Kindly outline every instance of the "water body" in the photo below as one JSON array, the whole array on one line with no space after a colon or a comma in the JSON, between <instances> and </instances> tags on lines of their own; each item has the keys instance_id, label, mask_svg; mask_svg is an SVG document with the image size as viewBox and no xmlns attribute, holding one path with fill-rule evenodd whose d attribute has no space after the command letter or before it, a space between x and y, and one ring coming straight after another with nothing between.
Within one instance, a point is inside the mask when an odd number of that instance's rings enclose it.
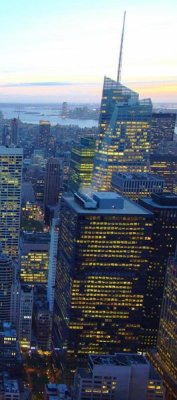
<instances>
[{"instance_id":1,"label":"water body","mask_svg":"<svg viewBox=\"0 0 177 400\"><path fill-rule=\"evenodd\" d=\"M26 123L39 124L39 120L46 120L50 121L51 125L57 125L55 124L66 125L77 125L81 128L85 127L90 128L96 126L98 126L98 122L95 120L83 120L75 119L61 118L60 115L61 110L59 106L55 105L35 105L31 104L26 105L10 104L0 104L0 110L3 113L4 119L10 119L19 117L22 122Z\"/></svg>"}]
</instances>

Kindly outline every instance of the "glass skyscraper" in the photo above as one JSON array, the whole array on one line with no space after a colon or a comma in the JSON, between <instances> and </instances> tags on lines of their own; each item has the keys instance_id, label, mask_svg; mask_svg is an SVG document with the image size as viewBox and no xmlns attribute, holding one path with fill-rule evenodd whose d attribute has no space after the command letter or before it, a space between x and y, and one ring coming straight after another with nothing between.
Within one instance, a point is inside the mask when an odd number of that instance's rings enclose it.
<instances>
[{"instance_id":1,"label":"glass skyscraper","mask_svg":"<svg viewBox=\"0 0 177 400\"><path fill-rule=\"evenodd\" d=\"M75 145L72 149L71 153L70 172L70 177L68 187L69 190L74 191L82 190L90 188L92 182L93 166L93 162L95 151L95 139L91 137L87 137L85 138L81 138L81 141L79 145Z\"/></svg>"},{"instance_id":2,"label":"glass skyscraper","mask_svg":"<svg viewBox=\"0 0 177 400\"><path fill-rule=\"evenodd\" d=\"M103 191L110 190L112 173L116 171L121 172L148 172L148 158L150 146L149 141L149 133L152 115L152 104L150 99L143 100L139 100L139 95L133 91L124 86L119 82L114 81L109 78L105 77L104 82L99 123L99 131L96 143L96 150L94 164L93 183L94 189Z\"/></svg>"}]
</instances>

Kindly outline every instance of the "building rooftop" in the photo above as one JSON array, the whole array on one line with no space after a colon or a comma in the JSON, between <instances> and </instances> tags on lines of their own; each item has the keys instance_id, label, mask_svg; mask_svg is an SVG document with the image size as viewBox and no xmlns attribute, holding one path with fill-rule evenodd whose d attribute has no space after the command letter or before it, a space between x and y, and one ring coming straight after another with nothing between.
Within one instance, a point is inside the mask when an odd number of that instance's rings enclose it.
<instances>
[{"instance_id":1,"label":"building rooftop","mask_svg":"<svg viewBox=\"0 0 177 400\"><path fill-rule=\"evenodd\" d=\"M0 155L18 155L22 156L23 154L23 150L22 148L14 147L10 147L2 146L1 144L0 149Z\"/></svg>"},{"instance_id":2,"label":"building rooftop","mask_svg":"<svg viewBox=\"0 0 177 400\"><path fill-rule=\"evenodd\" d=\"M86 195L80 192L79 195L65 194L63 197L63 201L65 201L71 209L72 208L77 214L86 215L84 214L97 215L104 215L102 214L109 215L151 215L151 212L148 211L141 206L134 202L116 193L112 192L97 192L92 195L92 197Z\"/></svg>"},{"instance_id":3,"label":"building rooftop","mask_svg":"<svg viewBox=\"0 0 177 400\"><path fill-rule=\"evenodd\" d=\"M118 353L114 355L102 355L104 356L90 355L89 358L89 362L90 366L103 365L125 366L140 365L148 365L148 362L144 356L136 354L130 353Z\"/></svg>"},{"instance_id":4,"label":"building rooftop","mask_svg":"<svg viewBox=\"0 0 177 400\"><path fill-rule=\"evenodd\" d=\"M19 393L19 390L18 381L13 379L9 379L5 378L4 381L4 391L7 393Z\"/></svg>"},{"instance_id":5,"label":"building rooftop","mask_svg":"<svg viewBox=\"0 0 177 400\"><path fill-rule=\"evenodd\" d=\"M162 177L148 173L124 173L114 172L112 176L112 181L113 179L115 183L116 181L116 179L129 180L135 180L156 181L162 181L163 179L163 177Z\"/></svg>"},{"instance_id":6,"label":"building rooftop","mask_svg":"<svg viewBox=\"0 0 177 400\"><path fill-rule=\"evenodd\" d=\"M140 205L141 203L141 202L151 206L153 208L164 208L162 209L169 208L177 208L177 194L168 192L163 192L165 193L153 193L151 196L151 198L145 198L143 197L140 201Z\"/></svg>"}]
</instances>

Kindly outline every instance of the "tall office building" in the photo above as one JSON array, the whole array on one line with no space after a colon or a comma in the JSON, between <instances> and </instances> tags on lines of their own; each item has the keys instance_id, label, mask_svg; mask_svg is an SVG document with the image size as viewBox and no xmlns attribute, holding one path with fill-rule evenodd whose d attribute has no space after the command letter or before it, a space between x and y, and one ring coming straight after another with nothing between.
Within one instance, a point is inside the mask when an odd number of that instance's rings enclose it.
<instances>
[{"instance_id":1,"label":"tall office building","mask_svg":"<svg viewBox=\"0 0 177 400\"><path fill-rule=\"evenodd\" d=\"M71 372L75 369L77 362L82 362L87 354L108 354L115 351L137 351L140 337L145 286L145 279L148 266L148 256L151 240L152 214L134 203L114 193L108 192L98 192L91 198L83 194L64 195L62 199L61 219L59 249L59 261L56 280L56 322L58 326L58 332L60 343L64 352L64 361Z\"/></svg>"},{"instance_id":2,"label":"tall office building","mask_svg":"<svg viewBox=\"0 0 177 400\"><path fill-rule=\"evenodd\" d=\"M48 255L50 239L50 235L47 233L23 233L21 241L21 264L20 277L23 283L26 283L33 286L39 284L47 284L48 274L49 255Z\"/></svg>"},{"instance_id":3,"label":"tall office building","mask_svg":"<svg viewBox=\"0 0 177 400\"><path fill-rule=\"evenodd\" d=\"M150 149L151 153L155 152L160 144L163 142L169 141L173 141L174 137L176 120L176 114L174 113L158 112L153 112L152 116L152 120L149 138L150 140Z\"/></svg>"},{"instance_id":4,"label":"tall office building","mask_svg":"<svg viewBox=\"0 0 177 400\"><path fill-rule=\"evenodd\" d=\"M157 344L157 339L160 316L165 276L168 257L174 254L176 244L177 232L177 195L166 193L152 194L152 198L143 198L139 200L139 204L154 214L153 223L152 250L149 256L146 293L144 301L144 320L143 327L142 350L146 350L148 348L155 348Z\"/></svg>"},{"instance_id":5,"label":"tall office building","mask_svg":"<svg viewBox=\"0 0 177 400\"><path fill-rule=\"evenodd\" d=\"M8 125L4 125L3 127L2 136L2 145L5 146L9 146L11 143L11 136L10 127Z\"/></svg>"},{"instance_id":6,"label":"tall office building","mask_svg":"<svg viewBox=\"0 0 177 400\"><path fill-rule=\"evenodd\" d=\"M79 145L75 145L72 149L71 153L70 170L70 177L68 186L68 190L76 191L90 188L92 182L93 166L93 162L95 151L95 139L86 137L87 138L81 138L81 141Z\"/></svg>"},{"instance_id":7,"label":"tall office building","mask_svg":"<svg viewBox=\"0 0 177 400\"><path fill-rule=\"evenodd\" d=\"M23 151L21 148L8 148L0 145L0 222L0 241L2 245L2 249L5 254L10 256L16 259L18 258L19 246L20 218L21 204L21 187L22 173Z\"/></svg>"},{"instance_id":8,"label":"tall office building","mask_svg":"<svg viewBox=\"0 0 177 400\"><path fill-rule=\"evenodd\" d=\"M9 322L10 320L11 304L11 289L13 281L14 272L11 258L1 253L0 254L0 320Z\"/></svg>"},{"instance_id":9,"label":"tall office building","mask_svg":"<svg viewBox=\"0 0 177 400\"><path fill-rule=\"evenodd\" d=\"M16 293L18 301L17 304L17 312L16 314L17 318L16 320L17 334L21 349L29 349L31 344L32 332L32 323L33 301L33 288L23 284L21 285L17 285L17 293Z\"/></svg>"},{"instance_id":10,"label":"tall office building","mask_svg":"<svg viewBox=\"0 0 177 400\"><path fill-rule=\"evenodd\" d=\"M152 358L156 367L158 368L164 380L164 383L166 387L167 394L166 398L170 400L177 400L177 252L174 257L170 257L167 268L162 307L159 330L157 349L157 353L152 353Z\"/></svg>"},{"instance_id":11,"label":"tall office building","mask_svg":"<svg viewBox=\"0 0 177 400\"><path fill-rule=\"evenodd\" d=\"M177 155L168 153L166 151L161 153L155 153L150 155L150 169L152 174L155 175L161 176L164 180L165 182L164 187L164 191L168 192L172 192L177 191Z\"/></svg>"},{"instance_id":12,"label":"tall office building","mask_svg":"<svg viewBox=\"0 0 177 400\"><path fill-rule=\"evenodd\" d=\"M53 313L54 301L55 284L56 276L57 256L58 250L59 227L59 219L57 218L53 218L50 233L50 237L49 260L48 278L47 291L47 297L49 304L49 309L51 313Z\"/></svg>"},{"instance_id":13,"label":"tall office building","mask_svg":"<svg viewBox=\"0 0 177 400\"><path fill-rule=\"evenodd\" d=\"M114 191L135 201L142 197L150 197L152 193L159 193L163 192L164 182L163 178L147 173L134 173L136 174L124 173L115 172L112 174L111 189Z\"/></svg>"},{"instance_id":14,"label":"tall office building","mask_svg":"<svg viewBox=\"0 0 177 400\"><path fill-rule=\"evenodd\" d=\"M46 168L45 180L44 189L44 205L45 207L50 206L48 205L53 206L57 204L59 200L59 194L62 182L61 181L62 171L61 166L61 162L59 158L50 158L47 163Z\"/></svg>"},{"instance_id":15,"label":"tall office building","mask_svg":"<svg viewBox=\"0 0 177 400\"><path fill-rule=\"evenodd\" d=\"M38 147L45 150L48 144L50 137L50 133L51 127L50 122L45 120L41 120L39 123L39 128L38 143Z\"/></svg>"},{"instance_id":16,"label":"tall office building","mask_svg":"<svg viewBox=\"0 0 177 400\"><path fill-rule=\"evenodd\" d=\"M21 349L29 349L31 344L32 330L32 323L33 301L33 288L27 285L22 283L22 285L18 280L12 285L11 308L11 322L16 326L17 332L17 336Z\"/></svg>"},{"instance_id":17,"label":"tall office building","mask_svg":"<svg viewBox=\"0 0 177 400\"><path fill-rule=\"evenodd\" d=\"M139 100L139 95L126 87L119 82L114 81L109 78L105 77L104 82L99 123L99 130L98 137L96 141L96 148L94 164L93 181L94 188L98 190L110 190L112 173L116 171L123 172L148 172L148 158L150 146L149 141L149 133L151 121L152 109L152 104L150 99L143 100Z\"/></svg>"},{"instance_id":18,"label":"tall office building","mask_svg":"<svg viewBox=\"0 0 177 400\"><path fill-rule=\"evenodd\" d=\"M14 117L11 121L11 138L12 144L17 145L18 145L18 130L19 120L15 118Z\"/></svg>"}]
</instances>

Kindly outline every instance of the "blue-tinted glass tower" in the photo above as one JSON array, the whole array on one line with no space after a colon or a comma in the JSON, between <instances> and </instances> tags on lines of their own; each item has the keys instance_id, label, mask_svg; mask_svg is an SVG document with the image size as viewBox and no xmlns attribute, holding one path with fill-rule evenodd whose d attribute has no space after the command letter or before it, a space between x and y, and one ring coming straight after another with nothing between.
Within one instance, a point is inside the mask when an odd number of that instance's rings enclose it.
<instances>
[{"instance_id":1,"label":"blue-tinted glass tower","mask_svg":"<svg viewBox=\"0 0 177 400\"><path fill-rule=\"evenodd\" d=\"M124 86L120 83L105 77L104 82L99 123L99 130L96 145L96 150L94 164L93 183L94 189L101 190L110 190L112 173L116 171L123 172L148 172L148 162L149 150L150 146L149 141L149 133L151 124L152 112L152 104L150 99L143 100L139 100L139 95L133 91Z\"/></svg>"}]
</instances>

